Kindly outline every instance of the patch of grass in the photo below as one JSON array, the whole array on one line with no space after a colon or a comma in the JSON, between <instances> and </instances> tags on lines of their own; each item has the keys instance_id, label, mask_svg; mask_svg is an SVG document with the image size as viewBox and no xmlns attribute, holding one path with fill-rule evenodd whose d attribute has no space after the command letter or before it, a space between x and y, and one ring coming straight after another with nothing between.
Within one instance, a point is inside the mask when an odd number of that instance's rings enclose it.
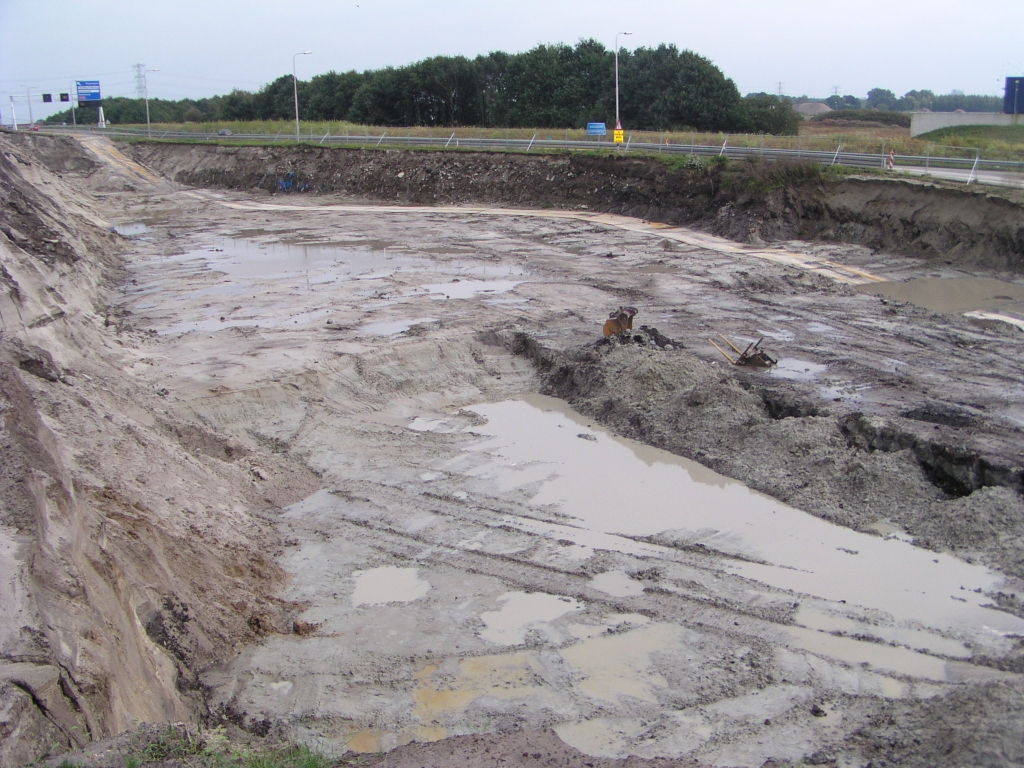
<instances>
[{"instance_id":1,"label":"patch of grass","mask_svg":"<svg viewBox=\"0 0 1024 768\"><path fill-rule=\"evenodd\" d=\"M945 128L916 137L918 142L936 143L951 147L975 148L980 149L984 157L1024 160L1024 125L1017 126L964 126Z\"/></svg>"},{"instance_id":2,"label":"patch of grass","mask_svg":"<svg viewBox=\"0 0 1024 768\"><path fill-rule=\"evenodd\" d=\"M911 115L901 112L874 110L838 110L831 112L827 112L811 118L808 122L813 123L843 122L864 123L898 126L910 129L911 121Z\"/></svg>"},{"instance_id":3,"label":"patch of grass","mask_svg":"<svg viewBox=\"0 0 1024 768\"><path fill-rule=\"evenodd\" d=\"M750 158L744 161L732 163L727 174L723 175L723 186L735 191L745 190L760 195L766 194L774 190L809 183L816 183L836 181L847 175L848 169L842 166L826 166L811 160L783 160L771 162L758 158Z\"/></svg>"},{"instance_id":4,"label":"patch of grass","mask_svg":"<svg viewBox=\"0 0 1024 768\"><path fill-rule=\"evenodd\" d=\"M626 131L631 143L628 152L622 147L614 151L607 142L595 143L593 149L568 149L558 146L532 147L531 154L561 154L567 151L582 155L614 152L620 156L680 157L658 151L665 143L720 148L724 145L752 149L784 149L799 152L834 153L841 146L843 152L886 155L892 149L899 156L973 159L979 147L984 159L1024 161L1024 127L976 126L946 129L911 139L908 128L901 125L843 120L828 122L805 121L800 125L800 136L706 133L691 131L650 132ZM319 122L301 124L303 146L317 146L324 135L368 137L363 142L340 145L352 149L402 149L426 151L470 152L487 151L459 145L461 139L480 138L528 141L532 138L559 141L579 142L589 140L583 129L428 128L424 127L402 128ZM153 140L185 144L200 142L228 146L295 146L294 124L286 121L235 123L163 124L153 125ZM446 148L443 143L430 147L415 147L389 142L393 137L428 137L447 142L454 132L455 137ZM196 134L196 138L162 137L165 131L188 131ZM232 129L234 136L220 138L215 132L223 127ZM507 151L521 153L526 148L510 146ZM148 141L144 138L117 138L124 141ZM873 116L899 113L868 112ZM504 151L500 144L489 151ZM328 141L321 146L339 148ZM639 151L638 144L645 144L649 147Z\"/></svg>"},{"instance_id":5,"label":"patch of grass","mask_svg":"<svg viewBox=\"0 0 1024 768\"><path fill-rule=\"evenodd\" d=\"M948 127L920 135L918 140L941 141L947 143L955 139L969 139L976 142L983 141L1003 141L1015 144L1024 144L1024 124L1016 126L1005 126L983 125Z\"/></svg>"},{"instance_id":6,"label":"patch of grass","mask_svg":"<svg viewBox=\"0 0 1024 768\"><path fill-rule=\"evenodd\" d=\"M354 759L331 757L302 745L288 745L238 744L231 741L223 728L201 731L193 726L183 725L170 725L164 730L133 737L133 745L124 758L124 768L145 768L149 766L187 766L191 768L337 768L353 765ZM59 768L81 768L66 761Z\"/></svg>"}]
</instances>

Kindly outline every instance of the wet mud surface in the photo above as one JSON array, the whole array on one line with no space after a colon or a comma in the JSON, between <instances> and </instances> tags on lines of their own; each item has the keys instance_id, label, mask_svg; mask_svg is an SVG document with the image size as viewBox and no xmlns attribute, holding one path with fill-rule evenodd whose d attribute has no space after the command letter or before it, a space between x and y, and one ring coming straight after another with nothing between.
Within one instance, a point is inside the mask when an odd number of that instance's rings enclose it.
<instances>
[{"instance_id":1,"label":"wet mud surface","mask_svg":"<svg viewBox=\"0 0 1024 768\"><path fill-rule=\"evenodd\" d=\"M185 189L164 182L136 191L107 192L95 204L122 232L126 272L101 332L137 351L118 365L140 395L244 454L253 492L267 495L289 465L302 472L269 508L280 612L253 627L251 604L221 605L258 637L216 657L186 656L209 710L233 723L388 765L744 765L1012 764L1021 758L1024 541L1020 443L1024 411L1015 326L858 292L850 283L989 276L1017 286L1013 274L967 274L951 266L853 246L796 241L742 247L698 233L575 218L459 211L353 208L351 200ZM735 368L708 342L722 333L740 345L758 340L781 364L771 372ZM609 312L625 304L639 308L633 333L606 341L600 329ZM174 644L154 627L154 643Z\"/></svg>"},{"instance_id":2,"label":"wet mud surface","mask_svg":"<svg viewBox=\"0 0 1024 768\"><path fill-rule=\"evenodd\" d=\"M674 225L691 226L739 241L760 244L797 238L859 245L926 259L938 265L1003 270L1019 274L1024 268L1024 199L1018 192L875 176L827 180L816 163L789 165L758 162L733 162L723 169L693 158L675 158L671 163L619 153L600 156L438 152L409 153L385 150L342 150L314 147L223 147L161 143L126 145L125 152L168 178L190 186L268 193L284 199L297 192L348 196L403 205L489 205L613 213Z\"/></svg>"}]
</instances>

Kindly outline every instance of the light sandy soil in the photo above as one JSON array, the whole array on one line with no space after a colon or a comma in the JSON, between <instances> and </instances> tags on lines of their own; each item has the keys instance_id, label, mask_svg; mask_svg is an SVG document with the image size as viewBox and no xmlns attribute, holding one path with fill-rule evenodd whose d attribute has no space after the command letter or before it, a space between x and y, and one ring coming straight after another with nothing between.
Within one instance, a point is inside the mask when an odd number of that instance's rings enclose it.
<instances>
[{"instance_id":1,"label":"light sandy soil","mask_svg":"<svg viewBox=\"0 0 1024 768\"><path fill-rule=\"evenodd\" d=\"M200 620L182 616L177 584L166 586L170 605L153 600L144 636L169 669L194 680L212 710L229 720L340 752L392 752L382 764L489 764L491 753L516 764L559 765L582 758L666 758L705 765L922 763L969 764L983 753L997 766L1021 760L1022 726L1020 426L1024 421L1019 365L1006 355L1021 336L1011 324L932 312L853 290L883 279L966 276L949 268L842 245L743 246L696 232L624 219L546 213L368 207L321 197L280 198L180 188L139 173L104 149L102 172L122 176L87 197L90 207L124 232L125 277L110 303L95 377L109 383L120 429L186 433L200 447L179 454L112 445L79 411L46 421L69 453L107 445L123 495L166 499L145 518L189 527L183 539L219 558L222 539L266 553L265 584L246 599L244 570L217 592L190 585L188 611L222 611L227 639L197 653L166 627ZM772 373L733 370L707 340L720 332L743 344L758 338L782 364ZM640 309L635 337L596 345L607 312L627 303ZM56 384L29 380L43 408ZM757 493L676 453L742 479ZM104 397L76 378L75 391L90 399ZM536 392L572 398L581 412ZM80 455L70 471L77 476L90 466Z\"/></svg>"}]
</instances>

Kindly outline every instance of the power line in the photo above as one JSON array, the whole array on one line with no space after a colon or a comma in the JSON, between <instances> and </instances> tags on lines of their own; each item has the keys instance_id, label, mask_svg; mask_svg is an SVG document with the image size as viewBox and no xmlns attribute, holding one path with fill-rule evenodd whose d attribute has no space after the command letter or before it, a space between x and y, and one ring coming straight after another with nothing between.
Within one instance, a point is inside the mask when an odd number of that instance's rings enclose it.
<instances>
[{"instance_id":1,"label":"power line","mask_svg":"<svg viewBox=\"0 0 1024 768\"><path fill-rule=\"evenodd\" d=\"M136 95L140 98L145 98L146 94L145 71L146 64L142 63L136 63L133 67L135 73L134 78Z\"/></svg>"},{"instance_id":2,"label":"power line","mask_svg":"<svg viewBox=\"0 0 1024 768\"><path fill-rule=\"evenodd\" d=\"M19 84L28 83L68 82L80 78L70 75L59 75L61 76L43 77L27 77L12 79L0 80L0 85L4 84L17 83ZM95 73L89 73L89 77L99 77L123 74L123 70L113 72Z\"/></svg>"}]
</instances>

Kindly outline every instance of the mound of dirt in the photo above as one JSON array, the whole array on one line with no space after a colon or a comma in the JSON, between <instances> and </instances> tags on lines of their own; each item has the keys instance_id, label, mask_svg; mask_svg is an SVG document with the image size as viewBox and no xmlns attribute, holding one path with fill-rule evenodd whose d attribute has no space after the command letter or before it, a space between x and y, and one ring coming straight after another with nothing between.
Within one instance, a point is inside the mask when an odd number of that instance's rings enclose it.
<instances>
[{"instance_id":1,"label":"mound of dirt","mask_svg":"<svg viewBox=\"0 0 1024 768\"><path fill-rule=\"evenodd\" d=\"M420 152L302 147L233 147L140 143L125 147L133 157L171 179L192 186L264 191L274 194L316 193L353 195L373 200L413 204L447 204L484 203L511 207L570 208L622 214L670 224L693 226L741 241L781 240L795 238L854 243L957 265L1021 272L1024 268L1024 207L1011 196L925 182L867 177L827 181L818 167L799 163L780 172L778 166L742 162L720 168L695 162L674 168L653 158L451 152Z\"/></svg>"}]
</instances>

